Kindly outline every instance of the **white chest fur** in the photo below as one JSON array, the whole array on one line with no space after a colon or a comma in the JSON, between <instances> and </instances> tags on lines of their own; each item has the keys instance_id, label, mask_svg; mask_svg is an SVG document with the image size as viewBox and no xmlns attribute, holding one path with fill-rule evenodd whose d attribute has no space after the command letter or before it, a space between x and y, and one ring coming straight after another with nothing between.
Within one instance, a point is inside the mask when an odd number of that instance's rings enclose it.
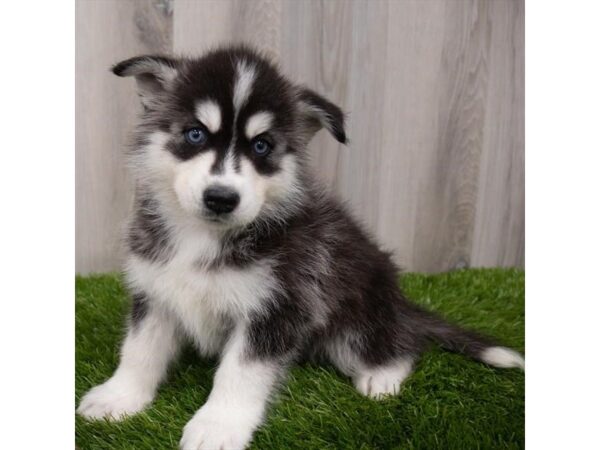
<instances>
[{"instance_id":1,"label":"white chest fur","mask_svg":"<svg viewBox=\"0 0 600 450\"><path fill-rule=\"evenodd\" d=\"M156 302L174 315L181 323L184 329L194 340L202 352L208 355L213 355L220 351L225 342L226 333L231 324L246 319L252 311L260 309L271 296L276 287L269 262L263 261L240 268L226 267L218 269L207 269L205 265L199 264L199 260L206 260L206 256L215 254L212 244L205 241L189 240L179 246L170 262L153 262L133 255L129 257L126 270L128 283L134 289L144 292L152 302Z\"/></svg>"}]
</instances>

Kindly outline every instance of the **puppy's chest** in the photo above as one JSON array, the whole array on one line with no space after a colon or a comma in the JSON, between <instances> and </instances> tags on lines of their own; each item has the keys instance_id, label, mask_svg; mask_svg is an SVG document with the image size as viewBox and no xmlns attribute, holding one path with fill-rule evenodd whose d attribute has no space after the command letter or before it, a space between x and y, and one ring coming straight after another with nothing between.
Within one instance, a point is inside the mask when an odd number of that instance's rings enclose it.
<instances>
[{"instance_id":1,"label":"puppy's chest","mask_svg":"<svg viewBox=\"0 0 600 450\"><path fill-rule=\"evenodd\" d=\"M177 317L186 331L197 343L206 354L213 354L219 351L232 325L239 321L246 320L253 311L260 310L269 299L276 287L269 261L263 261L240 267L223 266L218 268L202 263L204 255L196 248L182 248L166 263L154 262L134 256L130 258L127 273L130 284L146 293L151 301L159 303Z\"/></svg>"}]
</instances>

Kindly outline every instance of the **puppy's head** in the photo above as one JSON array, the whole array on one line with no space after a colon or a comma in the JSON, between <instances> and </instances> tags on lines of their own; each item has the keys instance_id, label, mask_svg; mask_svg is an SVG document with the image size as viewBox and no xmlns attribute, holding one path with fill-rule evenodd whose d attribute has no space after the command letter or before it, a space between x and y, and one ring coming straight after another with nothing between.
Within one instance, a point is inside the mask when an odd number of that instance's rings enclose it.
<instances>
[{"instance_id":1,"label":"puppy's head","mask_svg":"<svg viewBox=\"0 0 600 450\"><path fill-rule=\"evenodd\" d=\"M246 47L216 50L198 59L179 59L157 56L140 56L119 63L112 68L115 75L135 77L144 111L138 132L136 149L131 156L137 181L172 203L183 213L216 227L228 229L247 225L262 215L281 216L292 207L302 193L301 168L305 146L315 132L324 127L340 142L345 143L344 116L339 108L311 90L294 85L288 81L263 57Z\"/></svg>"}]
</instances>

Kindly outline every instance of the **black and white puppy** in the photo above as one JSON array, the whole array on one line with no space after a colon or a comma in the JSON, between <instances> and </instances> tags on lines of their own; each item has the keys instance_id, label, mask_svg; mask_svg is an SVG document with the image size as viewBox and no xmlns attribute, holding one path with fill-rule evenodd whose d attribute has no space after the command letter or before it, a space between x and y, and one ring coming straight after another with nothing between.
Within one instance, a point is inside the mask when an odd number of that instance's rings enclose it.
<instances>
[{"instance_id":1,"label":"black and white puppy","mask_svg":"<svg viewBox=\"0 0 600 450\"><path fill-rule=\"evenodd\" d=\"M421 353L431 342L498 367L524 367L522 356L472 332L457 327L407 301L398 286L398 272L387 253L383 252L335 199L313 180L308 169L306 144L319 129L325 128L341 143L347 142L342 110L309 89L291 84L267 59L245 46L215 50L196 60L144 55L124 61L112 68L117 76L135 76L144 110L128 157L136 185L135 207L128 230L125 274L133 301L129 330L122 347L120 365L112 377L83 396L77 412L91 419L123 417L138 412L151 403L183 339L192 340L202 355L221 357L209 398L183 429L182 449L241 449L248 445L256 428L262 423L270 396L290 365L306 357L323 357L352 379L359 393L375 398L397 393Z\"/></svg>"}]
</instances>

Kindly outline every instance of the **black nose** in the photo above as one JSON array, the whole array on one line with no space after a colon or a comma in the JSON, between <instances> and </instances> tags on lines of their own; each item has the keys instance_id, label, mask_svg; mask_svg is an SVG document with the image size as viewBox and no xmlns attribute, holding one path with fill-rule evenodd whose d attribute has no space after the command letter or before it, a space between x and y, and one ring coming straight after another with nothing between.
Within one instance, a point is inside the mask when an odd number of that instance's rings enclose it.
<instances>
[{"instance_id":1,"label":"black nose","mask_svg":"<svg viewBox=\"0 0 600 450\"><path fill-rule=\"evenodd\" d=\"M217 214L228 213L232 212L240 202L240 198L237 192L225 186L211 186L204 191L203 200L206 207Z\"/></svg>"}]
</instances>

